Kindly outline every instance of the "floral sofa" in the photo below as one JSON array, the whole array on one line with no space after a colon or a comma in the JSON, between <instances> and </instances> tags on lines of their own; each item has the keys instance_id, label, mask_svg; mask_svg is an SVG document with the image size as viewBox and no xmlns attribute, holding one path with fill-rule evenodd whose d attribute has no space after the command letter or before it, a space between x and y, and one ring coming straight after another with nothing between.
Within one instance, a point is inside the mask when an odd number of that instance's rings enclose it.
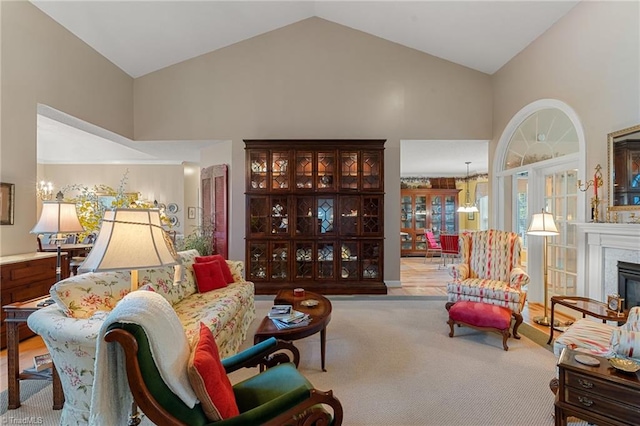
<instances>
[{"instance_id":1,"label":"floral sofa","mask_svg":"<svg viewBox=\"0 0 640 426\"><path fill-rule=\"evenodd\" d=\"M111 310L130 290L131 272L101 272L83 274L60 281L51 288L50 295L57 302L34 313L28 319L28 326L42 337L51 355L61 380L65 398L61 419L61 425L79 425L88 424L91 397L93 386L96 339L101 326ZM139 291L154 291L165 297L173 306L190 340L198 331L201 320L211 329L218 345L221 358L235 354L246 337L246 332L255 315L254 284L243 280L243 263L239 261L227 261L235 281L223 288L203 293L198 292L192 265L199 254L195 249L178 253L184 269L184 277L180 283L173 285L174 267L168 267L139 271Z\"/></svg>"}]
</instances>

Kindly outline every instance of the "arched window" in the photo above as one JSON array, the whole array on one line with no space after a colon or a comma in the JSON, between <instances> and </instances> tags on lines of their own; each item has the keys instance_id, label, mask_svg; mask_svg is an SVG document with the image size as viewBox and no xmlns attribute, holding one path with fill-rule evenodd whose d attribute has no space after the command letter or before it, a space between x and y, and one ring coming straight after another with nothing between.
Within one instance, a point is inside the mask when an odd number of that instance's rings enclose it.
<instances>
[{"instance_id":1,"label":"arched window","mask_svg":"<svg viewBox=\"0 0 640 426\"><path fill-rule=\"evenodd\" d=\"M512 169L578 152L579 144L576 128L568 116L558 108L546 108L534 112L521 123L511 137L509 141L504 163L503 170Z\"/></svg>"}]
</instances>

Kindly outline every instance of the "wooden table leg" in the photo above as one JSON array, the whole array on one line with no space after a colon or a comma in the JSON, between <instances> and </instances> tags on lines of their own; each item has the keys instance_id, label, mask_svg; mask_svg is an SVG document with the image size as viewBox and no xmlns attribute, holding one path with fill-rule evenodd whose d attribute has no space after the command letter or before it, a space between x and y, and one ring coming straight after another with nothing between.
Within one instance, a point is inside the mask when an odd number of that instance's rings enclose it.
<instances>
[{"instance_id":1,"label":"wooden table leg","mask_svg":"<svg viewBox=\"0 0 640 426\"><path fill-rule=\"evenodd\" d=\"M325 365L326 342L326 327L324 327L321 331L320 337L321 343L321 363L322 371L326 372Z\"/></svg>"},{"instance_id":2,"label":"wooden table leg","mask_svg":"<svg viewBox=\"0 0 640 426\"><path fill-rule=\"evenodd\" d=\"M58 410L62 409L65 401L64 396L63 390L59 376L56 369L55 364L52 367L52 371L53 403L53 409Z\"/></svg>"},{"instance_id":3,"label":"wooden table leg","mask_svg":"<svg viewBox=\"0 0 640 426\"><path fill-rule=\"evenodd\" d=\"M19 350L18 344L18 328L19 324L15 322L6 322L7 342L7 357L8 373L7 377L8 381L8 409L16 409L20 407L20 394L19 371L19 358L18 354Z\"/></svg>"},{"instance_id":4,"label":"wooden table leg","mask_svg":"<svg viewBox=\"0 0 640 426\"><path fill-rule=\"evenodd\" d=\"M552 341L554 333L554 326L555 322L554 321L555 306L555 302L553 299L551 302L551 315L549 329L550 329L549 334L549 338L546 345L550 345Z\"/></svg>"}]
</instances>

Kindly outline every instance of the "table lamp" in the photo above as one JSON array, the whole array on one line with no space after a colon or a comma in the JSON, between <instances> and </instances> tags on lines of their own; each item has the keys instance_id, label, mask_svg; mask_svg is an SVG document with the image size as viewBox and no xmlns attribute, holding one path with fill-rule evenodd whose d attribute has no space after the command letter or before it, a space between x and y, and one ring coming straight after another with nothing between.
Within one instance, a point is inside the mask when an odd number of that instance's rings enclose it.
<instances>
[{"instance_id":1,"label":"table lamp","mask_svg":"<svg viewBox=\"0 0 640 426\"><path fill-rule=\"evenodd\" d=\"M159 209L139 209L118 208L105 211L100 230L93 247L80 269L84 271L98 272L131 269L131 291L135 291L138 287L138 270L175 265L181 265L178 256L169 237L161 225ZM139 425L140 420L135 400L133 400L128 425ZM174 285L180 281L181 268L177 267L175 272Z\"/></svg>"},{"instance_id":2,"label":"table lamp","mask_svg":"<svg viewBox=\"0 0 640 426\"><path fill-rule=\"evenodd\" d=\"M169 237L162 227L158 209L140 209L118 208L105 211L100 230L93 247L79 270L97 272L102 271L131 270L131 291L137 290L138 285L138 270L180 264L178 256Z\"/></svg>"},{"instance_id":3,"label":"table lamp","mask_svg":"<svg viewBox=\"0 0 640 426\"><path fill-rule=\"evenodd\" d=\"M40 217L38 222L30 232L34 234L57 234L56 238L57 252L56 281L62 280L61 273L61 243L64 239L60 234L71 233L79 233L85 231L78 218L75 203L61 201L61 196L57 201L43 201L43 206Z\"/></svg>"},{"instance_id":4,"label":"table lamp","mask_svg":"<svg viewBox=\"0 0 640 426\"><path fill-rule=\"evenodd\" d=\"M527 231L527 235L544 236L543 251L543 267L544 303L544 312L543 316L534 318L534 321L538 324L545 326L551 326L550 321L547 315L548 307L547 263L547 237L559 235L556 225L553 218L552 214L546 212L542 209L541 213L533 214L530 225Z\"/></svg>"}]
</instances>

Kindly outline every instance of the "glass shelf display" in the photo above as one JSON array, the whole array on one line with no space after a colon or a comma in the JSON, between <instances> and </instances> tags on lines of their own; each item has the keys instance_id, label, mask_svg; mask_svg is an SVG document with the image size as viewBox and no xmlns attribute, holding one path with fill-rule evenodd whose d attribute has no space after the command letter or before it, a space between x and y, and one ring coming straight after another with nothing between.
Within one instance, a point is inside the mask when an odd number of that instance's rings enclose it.
<instances>
[{"instance_id":1,"label":"glass shelf display","mask_svg":"<svg viewBox=\"0 0 640 426\"><path fill-rule=\"evenodd\" d=\"M383 220L383 153L384 141L246 141L248 177L246 192L248 212L246 229L247 265L248 277L254 281L257 294L269 294L280 289L300 287L329 294L386 293L382 272L384 235Z\"/></svg>"},{"instance_id":2,"label":"glass shelf display","mask_svg":"<svg viewBox=\"0 0 640 426\"><path fill-rule=\"evenodd\" d=\"M426 189L401 189L401 256L407 256L416 255L425 256L427 248L425 230L431 230L437 238L443 233L458 233L458 218L457 207L459 189Z\"/></svg>"}]
</instances>

